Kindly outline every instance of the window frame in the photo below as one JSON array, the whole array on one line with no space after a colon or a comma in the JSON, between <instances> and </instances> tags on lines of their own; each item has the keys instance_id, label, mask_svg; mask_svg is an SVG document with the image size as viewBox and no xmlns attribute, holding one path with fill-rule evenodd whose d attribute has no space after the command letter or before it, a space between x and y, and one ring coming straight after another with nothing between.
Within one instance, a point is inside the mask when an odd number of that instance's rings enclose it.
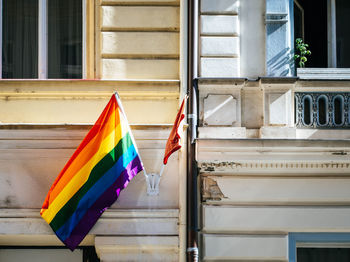
<instances>
[{"instance_id":1,"label":"window frame","mask_svg":"<svg viewBox=\"0 0 350 262\"><path fill-rule=\"evenodd\" d=\"M38 76L37 80L44 80L48 79L47 75L48 69L48 47L47 49L48 41L48 36L47 29L48 31L47 20L47 11L48 13L47 4L48 0L38 0L38 62ZM86 2L88 0L80 0L82 3L82 79L87 79L86 56L86 52L87 48L86 43L87 43L86 34L87 9ZM2 80L2 45L3 25L2 23L3 19L2 15L3 5L3 0L0 0L0 80Z\"/></svg>"},{"instance_id":2,"label":"window frame","mask_svg":"<svg viewBox=\"0 0 350 262\"><path fill-rule=\"evenodd\" d=\"M337 68L337 61L336 32L336 0L327 0L327 29L328 47L328 51L327 55L328 59L328 68Z\"/></svg>"},{"instance_id":3,"label":"window frame","mask_svg":"<svg viewBox=\"0 0 350 262\"><path fill-rule=\"evenodd\" d=\"M336 27L337 29L336 22L336 0L327 0L327 41L328 39L327 46L327 61L328 67L326 68L338 68L337 65L337 44ZM294 4L298 6L302 12L302 29L303 39L305 39L304 32L305 25L304 20L304 11L298 0L293 0ZM294 17L294 9L293 11L293 19Z\"/></svg>"},{"instance_id":4,"label":"window frame","mask_svg":"<svg viewBox=\"0 0 350 262\"><path fill-rule=\"evenodd\" d=\"M325 248L330 247L343 247L350 248L350 233L288 233L288 262L297 262L297 247L321 247Z\"/></svg>"}]
</instances>

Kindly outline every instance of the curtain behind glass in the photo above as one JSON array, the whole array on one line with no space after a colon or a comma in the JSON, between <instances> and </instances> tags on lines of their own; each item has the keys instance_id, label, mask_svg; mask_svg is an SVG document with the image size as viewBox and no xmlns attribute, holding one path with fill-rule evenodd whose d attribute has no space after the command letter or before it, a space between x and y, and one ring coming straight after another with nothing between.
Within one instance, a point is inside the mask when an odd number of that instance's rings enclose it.
<instances>
[{"instance_id":1,"label":"curtain behind glass","mask_svg":"<svg viewBox=\"0 0 350 262\"><path fill-rule=\"evenodd\" d=\"M336 42L337 50L337 67L342 68L350 68L350 25L350 0L336 0L336 34L337 44Z\"/></svg>"},{"instance_id":2,"label":"curtain behind glass","mask_svg":"<svg viewBox=\"0 0 350 262\"><path fill-rule=\"evenodd\" d=\"M38 0L3 0L3 33L2 37L3 41L2 60L2 78L38 78Z\"/></svg>"},{"instance_id":3,"label":"curtain behind glass","mask_svg":"<svg viewBox=\"0 0 350 262\"><path fill-rule=\"evenodd\" d=\"M82 78L82 0L49 0L48 3L48 78L66 78L70 79L75 78Z\"/></svg>"}]
</instances>

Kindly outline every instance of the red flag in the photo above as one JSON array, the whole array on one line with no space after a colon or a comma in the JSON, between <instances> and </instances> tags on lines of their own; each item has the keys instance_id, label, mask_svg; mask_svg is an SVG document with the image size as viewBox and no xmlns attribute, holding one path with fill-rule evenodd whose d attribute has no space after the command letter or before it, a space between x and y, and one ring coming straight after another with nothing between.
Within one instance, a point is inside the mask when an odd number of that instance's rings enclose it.
<instances>
[{"instance_id":1,"label":"red flag","mask_svg":"<svg viewBox=\"0 0 350 262\"><path fill-rule=\"evenodd\" d=\"M180 125L185 116L183 112L184 112L185 105L188 97L186 95L183 100L179 110L176 117L173 127L170 134L166 145L164 157L163 162L164 165L166 165L169 157L170 155L181 148L180 141L181 137L179 134Z\"/></svg>"}]
</instances>

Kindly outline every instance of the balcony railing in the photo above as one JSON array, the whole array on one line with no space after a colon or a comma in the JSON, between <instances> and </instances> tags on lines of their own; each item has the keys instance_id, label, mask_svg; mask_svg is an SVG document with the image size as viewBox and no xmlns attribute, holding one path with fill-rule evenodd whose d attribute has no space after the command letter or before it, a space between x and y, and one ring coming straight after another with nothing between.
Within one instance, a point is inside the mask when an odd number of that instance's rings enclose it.
<instances>
[{"instance_id":1,"label":"balcony railing","mask_svg":"<svg viewBox=\"0 0 350 262\"><path fill-rule=\"evenodd\" d=\"M350 99L350 93L331 93L327 92L323 93L309 92L295 92L295 121L296 127L301 128L350 128L350 116L349 112L350 106L349 107Z\"/></svg>"}]
</instances>

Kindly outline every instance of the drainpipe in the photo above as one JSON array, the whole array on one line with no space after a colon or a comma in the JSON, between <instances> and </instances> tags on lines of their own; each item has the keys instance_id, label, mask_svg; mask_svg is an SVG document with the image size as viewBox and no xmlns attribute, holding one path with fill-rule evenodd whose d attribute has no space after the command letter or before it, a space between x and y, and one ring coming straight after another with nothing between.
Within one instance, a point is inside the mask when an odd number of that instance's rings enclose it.
<instances>
[{"instance_id":1,"label":"drainpipe","mask_svg":"<svg viewBox=\"0 0 350 262\"><path fill-rule=\"evenodd\" d=\"M187 132L187 204L187 261L194 262L192 261L198 262L198 238L197 234L198 230L197 207L197 165L195 152L196 148L197 128L198 111L197 100L197 83L194 79L197 75L197 30L198 26L197 21L198 0L188 0L188 61L187 65L188 69L188 80L187 82L189 99L188 100L188 120L189 126Z\"/></svg>"}]
</instances>

